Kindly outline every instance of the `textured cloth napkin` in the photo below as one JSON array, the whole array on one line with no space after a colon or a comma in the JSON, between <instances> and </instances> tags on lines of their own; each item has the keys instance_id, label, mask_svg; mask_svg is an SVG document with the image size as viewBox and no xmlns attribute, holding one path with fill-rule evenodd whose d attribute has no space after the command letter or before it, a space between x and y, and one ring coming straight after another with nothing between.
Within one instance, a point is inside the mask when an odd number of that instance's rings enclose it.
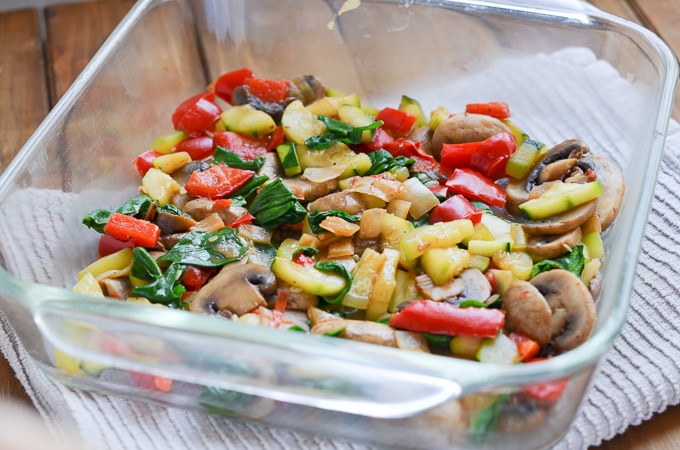
<instances>
[{"instance_id":1,"label":"textured cloth napkin","mask_svg":"<svg viewBox=\"0 0 680 450\"><path fill-rule=\"evenodd\" d=\"M680 330L674 325L680 322L680 311L677 305L677 288L674 284L680 277L680 197L680 124L671 121L648 225L638 265L628 320L612 349L603 358L570 431L555 448L562 449L585 449L624 431L630 425L638 424L680 400ZM4 314L0 311L0 347L54 436L54 444L75 438L87 443L86 449L187 449L191 448L262 449L318 448L344 450L372 448L364 445L237 421L196 412L158 406L126 399L72 390L48 377L36 366L22 346ZM0 243L13 239L0 229ZM598 111L596 106L591 109L584 107L583 111Z\"/></svg>"}]
</instances>

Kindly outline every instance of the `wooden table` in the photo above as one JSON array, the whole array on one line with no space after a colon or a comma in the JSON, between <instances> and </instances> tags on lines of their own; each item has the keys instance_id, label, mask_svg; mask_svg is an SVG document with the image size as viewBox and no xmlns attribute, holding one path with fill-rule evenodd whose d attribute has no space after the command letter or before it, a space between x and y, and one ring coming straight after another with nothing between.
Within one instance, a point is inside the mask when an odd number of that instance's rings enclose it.
<instances>
[{"instance_id":1,"label":"wooden table","mask_svg":"<svg viewBox=\"0 0 680 450\"><path fill-rule=\"evenodd\" d=\"M134 0L105 0L83 3L58 5L39 10L32 9L0 13L0 119L0 171L2 171L52 107L65 91L115 26L133 4ZM680 55L680 3L676 0L592 0L592 3L604 10L644 25L659 34ZM632 427L623 434L596 448L600 450L628 449L653 450L677 448L680 441L680 406L673 406L639 426ZM30 400L5 359L0 357L0 398L10 398L28 403ZM680 95L675 101L674 118L680 121ZM41 21L44 21L44 42L41 36Z\"/></svg>"}]
</instances>

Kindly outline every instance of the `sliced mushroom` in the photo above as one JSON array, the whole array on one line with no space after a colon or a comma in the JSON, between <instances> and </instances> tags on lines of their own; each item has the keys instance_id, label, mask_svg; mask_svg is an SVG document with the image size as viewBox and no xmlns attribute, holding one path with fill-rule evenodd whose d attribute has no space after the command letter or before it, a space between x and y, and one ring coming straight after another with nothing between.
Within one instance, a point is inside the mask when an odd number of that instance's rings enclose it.
<instances>
[{"instance_id":1,"label":"sliced mushroom","mask_svg":"<svg viewBox=\"0 0 680 450\"><path fill-rule=\"evenodd\" d=\"M161 235L167 235L176 233L187 232L190 228L196 224L196 222L193 218L164 212L157 214L156 223L161 230Z\"/></svg>"},{"instance_id":2,"label":"sliced mushroom","mask_svg":"<svg viewBox=\"0 0 680 450\"><path fill-rule=\"evenodd\" d=\"M335 333L342 329L338 336L346 339L375 344L392 347L397 347L397 343L394 329L388 325L381 323L368 321L337 318L325 320L314 325L310 332L314 334L322 334Z\"/></svg>"},{"instance_id":3,"label":"sliced mushroom","mask_svg":"<svg viewBox=\"0 0 680 450\"><path fill-rule=\"evenodd\" d=\"M420 150L429 155L433 155L433 148L432 143L433 131L427 126L421 126L423 127L416 128L409 132L405 137L405 138L415 142L420 142Z\"/></svg>"},{"instance_id":4,"label":"sliced mushroom","mask_svg":"<svg viewBox=\"0 0 680 450\"><path fill-rule=\"evenodd\" d=\"M437 126L432 135L432 154L439 161L441 154L442 146L447 143L451 144L482 141L490 137L503 132L511 133L511 130L502 122L498 119L487 115L466 113L452 115Z\"/></svg>"},{"instance_id":5,"label":"sliced mushroom","mask_svg":"<svg viewBox=\"0 0 680 450\"><path fill-rule=\"evenodd\" d=\"M578 161L576 158L568 158L559 160L546 165L539 174L537 182L540 184L561 179L567 175L573 167L575 167Z\"/></svg>"},{"instance_id":6,"label":"sliced mushroom","mask_svg":"<svg viewBox=\"0 0 680 450\"><path fill-rule=\"evenodd\" d=\"M595 323L596 313L594 301L588 289L574 273L560 269L556 269L541 273L531 280L531 284L535 286L549 304L552 311L552 319L553 341L556 350L562 352L573 349L587 340L591 333Z\"/></svg>"},{"instance_id":7,"label":"sliced mushroom","mask_svg":"<svg viewBox=\"0 0 680 450\"><path fill-rule=\"evenodd\" d=\"M336 190L338 186L338 182L337 179L333 179L322 182L314 182L304 179L300 176L290 178L283 178L284 183L294 194L298 198L307 201L312 201L329 194Z\"/></svg>"},{"instance_id":8,"label":"sliced mushroom","mask_svg":"<svg viewBox=\"0 0 680 450\"><path fill-rule=\"evenodd\" d=\"M511 178L508 182L506 188L506 193L507 199L505 207L508 213L514 216L521 217L522 213L519 209L519 205L529 200L529 195L531 191L539 182L540 175L544 168L559 160L573 158L577 159L589 151L589 147L580 140L572 139L563 142L555 146L539 157L525 178L519 179Z\"/></svg>"},{"instance_id":9,"label":"sliced mushroom","mask_svg":"<svg viewBox=\"0 0 680 450\"><path fill-rule=\"evenodd\" d=\"M596 315L593 298L588 290L578 277L571 272L561 269L554 269L539 274L529 282L516 280L509 286L503 296L503 308L506 312L505 329L510 332L516 331L533 339L543 347L551 343L557 352L563 352L574 348L587 340L594 327Z\"/></svg>"},{"instance_id":10,"label":"sliced mushroom","mask_svg":"<svg viewBox=\"0 0 680 450\"><path fill-rule=\"evenodd\" d=\"M480 270L475 268L470 268L462 272L459 276L455 277L450 281L440 286L435 285L432 280L427 274L423 274L416 276L416 284L419 291L425 298L435 301L445 301L455 304L459 304L464 301L472 299L484 302L491 294L491 287L489 282Z\"/></svg>"},{"instance_id":11,"label":"sliced mushroom","mask_svg":"<svg viewBox=\"0 0 680 450\"><path fill-rule=\"evenodd\" d=\"M535 261L546 259L554 258L570 251L581 242L582 236L581 227L577 227L572 230L560 235L533 236L529 238L527 245L527 252L532 258Z\"/></svg>"},{"instance_id":12,"label":"sliced mushroom","mask_svg":"<svg viewBox=\"0 0 680 450\"><path fill-rule=\"evenodd\" d=\"M295 78L291 80L289 96L287 103L296 99L302 101L303 105L308 105L322 98L326 95L326 88L318 77L311 75L303 75Z\"/></svg>"},{"instance_id":13,"label":"sliced mushroom","mask_svg":"<svg viewBox=\"0 0 680 450\"><path fill-rule=\"evenodd\" d=\"M131 284L128 278L105 278L98 281L103 289L106 297L114 298L119 299L127 299L130 295L132 288Z\"/></svg>"},{"instance_id":14,"label":"sliced mushroom","mask_svg":"<svg viewBox=\"0 0 680 450\"><path fill-rule=\"evenodd\" d=\"M184 185L189 178L194 172L199 171L204 171L211 167L209 163L205 161L192 161L176 170L172 173L172 177L181 185Z\"/></svg>"},{"instance_id":15,"label":"sliced mushroom","mask_svg":"<svg viewBox=\"0 0 680 450\"><path fill-rule=\"evenodd\" d=\"M277 286L275 275L266 267L255 264L245 264L233 263L223 267L220 272L203 286L192 299L189 307L191 311L209 314L218 314L228 316L235 314L239 316L255 309L259 306L266 306L266 297L274 294Z\"/></svg>"},{"instance_id":16,"label":"sliced mushroom","mask_svg":"<svg viewBox=\"0 0 680 450\"><path fill-rule=\"evenodd\" d=\"M505 326L507 331L520 333L534 340L543 348L550 342L552 330L552 312L548 303L539 290L529 282L521 280L514 280L502 296L502 306L506 313Z\"/></svg>"},{"instance_id":17,"label":"sliced mushroom","mask_svg":"<svg viewBox=\"0 0 680 450\"><path fill-rule=\"evenodd\" d=\"M594 171L602 187L602 194L598 199L597 215L599 216L603 230L607 229L613 222L619 212L623 199L625 191L625 183L623 175L618 166L613 162L601 157L588 155L579 160L579 167L586 170L590 169Z\"/></svg>"},{"instance_id":18,"label":"sliced mushroom","mask_svg":"<svg viewBox=\"0 0 680 450\"><path fill-rule=\"evenodd\" d=\"M235 88L232 94L231 104L235 106L240 105L249 105L254 108L270 115L276 123L280 122L284 110L287 103L285 101L280 103L270 102L264 101L252 93L250 87L243 85Z\"/></svg>"}]
</instances>

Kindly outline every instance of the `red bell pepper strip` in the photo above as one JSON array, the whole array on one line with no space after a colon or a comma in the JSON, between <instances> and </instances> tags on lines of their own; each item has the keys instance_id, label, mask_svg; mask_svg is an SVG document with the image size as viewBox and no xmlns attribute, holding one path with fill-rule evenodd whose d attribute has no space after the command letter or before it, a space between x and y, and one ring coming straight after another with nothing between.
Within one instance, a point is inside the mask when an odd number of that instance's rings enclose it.
<instances>
[{"instance_id":1,"label":"red bell pepper strip","mask_svg":"<svg viewBox=\"0 0 680 450\"><path fill-rule=\"evenodd\" d=\"M286 289L277 289L277 296L275 300L274 307L274 311L282 315L285 312L290 295L290 291Z\"/></svg>"},{"instance_id":2,"label":"red bell pepper strip","mask_svg":"<svg viewBox=\"0 0 680 450\"><path fill-rule=\"evenodd\" d=\"M569 382L569 378L560 379L542 382L523 387L520 392L525 395L532 398L548 402L555 402L561 397ZM525 363L533 363L543 361L548 358L543 357L525 360Z\"/></svg>"},{"instance_id":3,"label":"red bell pepper strip","mask_svg":"<svg viewBox=\"0 0 680 450\"><path fill-rule=\"evenodd\" d=\"M248 224L252 224L252 222L255 218L252 214L248 213L246 213L235 220L231 223L228 225L233 228L237 228L241 225Z\"/></svg>"},{"instance_id":4,"label":"red bell pepper strip","mask_svg":"<svg viewBox=\"0 0 680 450\"><path fill-rule=\"evenodd\" d=\"M193 161L199 161L212 156L215 149L213 142L213 138L208 136L203 136L199 137L191 138L181 141L176 147L176 152L184 152L188 153Z\"/></svg>"},{"instance_id":5,"label":"red bell pepper strip","mask_svg":"<svg viewBox=\"0 0 680 450\"><path fill-rule=\"evenodd\" d=\"M508 119L511 115L510 110L508 104L504 102L491 102L487 103L472 103L466 105L466 113L482 114L491 116L500 119Z\"/></svg>"},{"instance_id":6,"label":"red bell pepper strip","mask_svg":"<svg viewBox=\"0 0 680 450\"><path fill-rule=\"evenodd\" d=\"M471 220L473 224L479 223L482 218L483 211L476 209L463 195L454 195L435 207L432 211L429 217L429 223L432 224L439 222L447 222L459 219L467 219Z\"/></svg>"},{"instance_id":7,"label":"red bell pepper strip","mask_svg":"<svg viewBox=\"0 0 680 450\"><path fill-rule=\"evenodd\" d=\"M100 238L98 246L98 257L100 258L116 252L121 250L125 248L135 248L135 243L130 240L121 240L109 235L103 234Z\"/></svg>"},{"instance_id":8,"label":"red bell pepper strip","mask_svg":"<svg viewBox=\"0 0 680 450\"><path fill-rule=\"evenodd\" d=\"M133 166L138 173L143 177L149 169L153 167L153 160L157 157L162 156L162 154L153 150L149 150L142 153L136 157L133 161Z\"/></svg>"},{"instance_id":9,"label":"red bell pepper strip","mask_svg":"<svg viewBox=\"0 0 680 450\"><path fill-rule=\"evenodd\" d=\"M285 142L285 132L282 126L277 126L273 132L269 136L268 142L266 148L267 151L274 151L277 147Z\"/></svg>"},{"instance_id":10,"label":"red bell pepper strip","mask_svg":"<svg viewBox=\"0 0 680 450\"><path fill-rule=\"evenodd\" d=\"M366 143L362 143L359 148L361 152L368 153L381 149L385 149L394 142L395 139L381 126L381 127L376 128L371 142Z\"/></svg>"},{"instance_id":11,"label":"red bell pepper strip","mask_svg":"<svg viewBox=\"0 0 680 450\"><path fill-rule=\"evenodd\" d=\"M116 212L112 213L104 227L103 231L110 236L124 241L129 240L133 241L138 246L150 248L155 246L157 242L161 232L160 228L154 223Z\"/></svg>"},{"instance_id":12,"label":"red bell pepper strip","mask_svg":"<svg viewBox=\"0 0 680 450\"><path fill-rule=\"evenodd\" d=\"M400 311L391 316L389 323L392 327L418 332L422 332L450 336L464 335L494 338L503 327L505 320L505 313L498 309L471 307L463 308L444 302L437 302L426 300L419 300L411 303Z\"/></svg>"},{"instance_id":13,"label":"red bell pepper strip","mask_svg":"<svg viewBox=\"0 0 680 450\"><path fill-rule=\"evenodd\" d=\"M438 185L434 186L427 186L430 191L432 192L436 195L442 197L446 197L448 193L448 188L444 185Z\"/></svg>"},{"instance_id":14,"label":"red bell pepper strip","mask_svg":"<svg viewBox=\"0 0 680 450\"><path fill-rule=\"evenodd\" d=\"M517 346L519 356L519 360L524 362L536 357L540 351L540 345L534 340L523 334L515 332L510 332L509 337Z\"/></svg>"},{"instance_id":15,"label":"red bell pepper strip","mask_svg":"<svg viewBox=\"0 0 680 450\"><path fill-rule=\"evenodd\" d=\"M496 184L491 180L480 173L471 169L463 168L455 169L451 176L445 184L453 194L460 194L472 200L479 200L489 205L499 207L503 207L506 202L506 194L502 187Z\"/></svg>"},{"instance_id":16,"label":"red bell pepper strip","mask_svg":"<svg viewBox=\"0 0 680 450\"><path fill-rule=\"evenodd\" d=\"M220 199L234 192L244 185L254 176L255 172L250 170L232 168L224 164L217 164L204 171L194 171L185 184L185 188L188 194L195 197L203 197L211 199Z\"/></svg>"},{"instance_id":17,"label":"red bell pepper strip","mask_svg":"<svg viewBox=\"0 0 680 450\"><path fill-rule=\"evenodd\" d=\"M252 77L244 80L244 84L250 88L250 91L253 95L266 102L279 103L283 102L288 96L290 89L290 81L286 80L276 80Z\"/></svg>"},{"instance_id":18,"label":"red bell pepper strip","mask_svg":"<svg viewBox=\"0 0 680 450\"><path fill-rule=\"evenodd\" d=\"M443 170L450 172L457 168L470 168L473 155L478 152L481 142L467 142L469 143L448 144L444 144L441 151L440 158L441 165Z\"/></svg>"},{"instance_id":19,"label":"red bell pepper strip","mask_svg":"<svg viewBox=\"0 0 680 450\"><path fill-rule=\"evenodd\" d=\"M213 202L211 210L216 211L221 209L225 209L229 208L233 204L233 200L231 199L218 199Z\"/></svg>"},{"instance_id":20,"label":"red bell pepper strip","mask_svg":"<svg viewBox=\"0 0 680 450\"><path fill-rule=\"evenodd\" d=\"M188 291L198 291L207 281L214 272L214 268L209 268L199 267L191 265L187 265L181 280L181 283L186 287Z\"/></svg>"},{"instance_id":21,"label":"red bell pepper strip","mask_svg":"<svg viewBox=\"0 0 680 450\"><path fill-rule=\"evenodd\" d=\"M388 131L392 132L398 135L403 135L410 131L417 119L416 115L393 108L387 107L379 111L376 116L376 120L384 122L382 126Z\"/></svg>"},{"instance_id":22,"label":"red bell pepper strip","mask_svg":"<svg viewBox=\"0 0 680 450\"><path fill-rule=\"evenodd\" d=\"M200 136L213 129L220 117L222 110L214 101L215 95L210 92L204 92L188 99L178 106L172 116L172 122L175 129L183 131L192 136Z\"/></svg>"},{"instance_id":23,"label":"red bell pepper strip","mask_svg":"<svg viewBox=\"0 0 680 450\"><path fill-rule=\"evenodd\" d=\"M243 85L246 79L254 77L251 70L247 68L242 68L237 70L232 71L222 74L209 85L207 90L213 93L225 101L231 104L233 91L238 87Z\"/></svg>"},{"instance_id":24,"label":"red bell pepper strip","mask_svg":"<svg viewBox=\"0 0 680 450\"><path fill-rule=\"evenodd\" d=\"M230 131L220 131L214 134L213 140L215 147L222 147L236 154L246 161L253 161L257 156L266 154L268 150L269 137L254 137L246 136Z\"/></svg>"},{"instance_id":25,"label":"red bell pepper strip","mask_svg":"<svg viewBox=\"0 0 680 450\"><path fill-rule=\"evenodd\" d=\"M440 164L435 160L433 156L423 152L420 148L420 142L412 141L404 138L400 138L395 140L385 148L393 157L402 156L413 159L415 162L410 167L411 170L415 172L427 172L429 171L440 172Z\"/></svg>"},{"instance_id":26,"label":"red bell pepper strip","mask_svg":"<svg viewBox=\"0 0 680 450\"><path fill-rule=\"evenodd\" d=\"M510 157L516 150L517 146L514 136L509 133L499 133L486 139L480 143L477 151L472 154L469 167L480 172L489 178L494 179L505 177L505 165ZM498 167L499 160L502 164L502 167ZM500 172L500 176L494 177L499 174Z\"/></svg>"}]
</instances>

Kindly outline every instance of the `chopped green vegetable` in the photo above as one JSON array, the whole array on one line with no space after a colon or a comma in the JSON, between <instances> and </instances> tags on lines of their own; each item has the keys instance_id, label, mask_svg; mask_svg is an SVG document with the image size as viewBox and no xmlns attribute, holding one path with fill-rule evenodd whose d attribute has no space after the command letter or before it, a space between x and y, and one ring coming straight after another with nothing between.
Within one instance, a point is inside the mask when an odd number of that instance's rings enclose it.
<instances>
[{"instance_id":1,"label":"chopped green vegetable","mask_svg":"<svg viewBox=\"0 0 680 450\"><path fill-rule=\"evenodd\" d=\"M179 209L178 207L170 203L169 203L158 206L157 210L157 214L163 212L171 214L178 216L188 217L192 216L188 214Z\"/></svg>"},{"instance_id":2,"label":"chopped green vegetable","mask_svg":"<svg viewBox=\"0 0 680 450\"><path fill-rule=\"evenodd\" d=\"M125 202L117 208L112 210L100 209L96 209L87 214L82 221L84 225L100 233L104 233L103 229L112 213L115 212L135 217L140 216L147 212L153 201L148 195L140 195Z\"/></svg>"},{"instance_id":3,"label":"chopped green vegetable","mask_svg":"<svg viewBox=\"0 0 680 450\"><path fill-rule=\"evenodd\" d=\"M184 269L180 264L173 263L163 272L148 251L142 247L135 247L133 250L133 264L131 270L131 275L136 278L149 282L148 284L135 287L132 291L132 296L141 296L146 298L153 303L159 303L178 308L185 306L184 302L180 301L182 294L187 290L179 282L182 276Z\"/></svg>"},{"instance_id":4,"label":"chopped green vegetable","mask_svg":"<svg viewBox=\"0 0 680 450\"><path fill-rule=\"evenodd\" d=\"M274 229L284 224L294 224L298 223L304 219L307 213L305 209L299 202L295 196L285 184L282 179L278 178L274 181L264 186L254 199L250 207L250 213L254 216L257 223L266 229Z\"/></svg>"},{"instance_id":5,"label":"chopped green vegetable","mask_svg":"<svg viewBox=\"0 0 680 450\"><path fill-rule=\"evenodd\" d=\"M322 297L325 301L332 304L336 304L341 302L345 295L349 290L352 284L353 278L352 276L346 268L346 267L338 263L330 261L321 261L323 262L318 262L313 266L317 269L321 271L331 272L335 272L340 275L347 280L347 282L341 292L335 297L331 298L327 297Z\"/></svg>"},{"instance_id":6,"label":"chopped green vegetable","mask_svg":"<svg viewBox=\"0 0 680 450\"><path fill-rule=\"evenodd\" d=\"M243 258L248 252L248 247L243 238L239 237L237 229L225 227L214 232L194 231L188 233L170 250L157 260L162 263L176 262L182 264L203 267L217 267Z\"/></svg>"},{"instance_id":7,"label":"chopped green vegetable","mask_svg":"<svg viewBox=\"0 0 680 450\"><path fill-rule=\"evenodd\" d=\"M340 121L319 114L318 119L326 125L328 131L322 135L312 136L305 140L304 144L310 149L321 150L328 148L337 143L344 143L349 145L354 144L360 144L363 131L375 129L382 125L382 121L375 121L368 125L360 127L356 127Z\"/></svg>"},{"instance_id":8,"label":"chopped green vegetable","mask_svg":"<svg viewBox=\"0 0 680 450\"><path fill-rule=\"evenodd\" d=\"M346 327L344 326L341 327L337 329L324 333L325 336L334 337L336 337L340 335L345 331Z\"/></svg>"},{"instance_id":9,"label":"chopped green vegetable","mask_svg":"<svg viewBox=\"0 0 680 450\"><path fill-rule=\"evenodd\" d=\"M241 198L246 199L254 192L264 183L269 180L269 177L265 175L254 175L247 183L230 195L229 194L228 198Z\"/></svg>"},{"instance_id":10,"label":"chopped green vegetable","mask_svg":"<svg viewBox=\"0 0 680 450\"><path fill-rule=\"evenodd\" d=\"M356 223L360 221L361 216L360 214L352 215L344 211L338 210L334 210L322 211L316 210L310 213L309 212L308 221L311 229L314 233L318 233L324 230L320 225L323 220L328 217L338 217L343 219L349 222Z\"/></svg>"},{"instance_id":11,"label":"chopped green vegetable","mask_svg":"<svg viewBox=\"0 0 680 450\"><path fill-rule=\"evenodd\" d=\"M437 347L443 347L448 348L450 344L451 337L449 336L434 334L425 332L421 334L425 339L429 345Z\"/></svg>"},{"instance_id":12,"label":"chopped green vegetable","mask_svg":"<svg viewBox=\"0 0 680 450\"><path fill-rule=\"evenodd\" d=\"M307 256L313 256L319 252L319 250L313 247L305 246L299 246L293 253L292 257L295 258L298 254L302 253Z\"/></svg>"},{"instance_id":13,"label":"chopped green vegetable","mask_svg":"<svg viewBox=\"0 0 680 450\"><path fill-rule=\"evenodd\" d=\"M400 167L404 167L414 163L415 160L401 156L394 157L386 150L381 149L367 154L371 160L372 165L368 172L364 174L366 176L378 174Z\"/></svg>"},{"instance_id":14,"label":"chopped green vegetable","mask_svg":"<svg viewBox=\"0 0 680 450\"><path fill-rule=\"evenodd\" d=\"M477 441L483 440L493 428L504 405L510 396L509 394L502 394L490 402L486 407L479 411L472 421L468 430L468 435Z\"/></svg>"},{"instance_id":15,"label":"chopped green vegetable","mask_svg":"<svg viewBox=\"0 0 680 450\"><path fill-rule=\"evenodd\" d=\"M229 166L234 168L257 171L264 165L265 161L264 156L259 155L252 161L247 161L245 160L235 153L224 147L217 146L213 157L213 162L218 163L224 163Z\"/></svg>"},{"instance_id":16,"label":"chopped green vegetable","mask_svg":"<svg viewBox=\"0 0 680 450\"><path fill-rule=\"evenodd\" d=\"M580 276L585 264L584 256L583 252L584 248L584 244L580 244L573 248L571 252L556 258L543 260L535 264L532 268L530 277L532 278L541 273L553 269L563 269L571 272L578 276Z\"/></svg>"}]
</instances>

